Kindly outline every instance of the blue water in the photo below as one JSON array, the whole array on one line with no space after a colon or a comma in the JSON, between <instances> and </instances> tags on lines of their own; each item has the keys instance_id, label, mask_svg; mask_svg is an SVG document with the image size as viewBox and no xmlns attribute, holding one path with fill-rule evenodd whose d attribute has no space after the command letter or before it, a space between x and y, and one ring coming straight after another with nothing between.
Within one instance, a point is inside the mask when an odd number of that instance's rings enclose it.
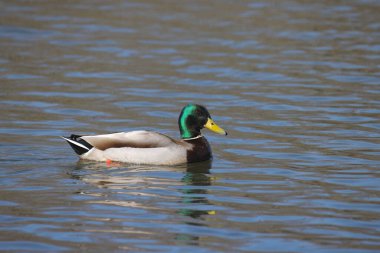
<instances>
[{"instance_id":1,"label":"blue water","mask_svg":"<svg viewBox=\"0 0 380 253\"><path fill-rule=\"evenodd\" d=\"M172 2L140 1L75 1L43 1L35 2L11 1L0 4L0 44L0 250L7 252L322 252L380 252L380 108L379 5L378 1L310 2L285 0L280 2L247 1ZM180 109L188 103L198 103L206 106L217 123L229 132L226 138L203 130L213 149L214 159L209 162L177 166L149 166L81 161L59 136L72 134L97 134L144 129L157 131L178 138L177 119Z\"/></svg>"}]
</instances>

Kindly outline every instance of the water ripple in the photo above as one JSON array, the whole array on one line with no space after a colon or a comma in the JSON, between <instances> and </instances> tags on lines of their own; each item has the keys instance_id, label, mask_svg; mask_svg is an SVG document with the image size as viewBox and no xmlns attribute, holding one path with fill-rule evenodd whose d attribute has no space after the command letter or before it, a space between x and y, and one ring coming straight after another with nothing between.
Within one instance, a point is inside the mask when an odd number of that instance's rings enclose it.
<instances>
[{"instance_id":1,"label":"water ripple","mask_svg":"<svg viewBox=\"0 0 380 253\"><path fill-rule=\"evenodd\" d=\"M0 112L0 232L2 236L0 247L6 251L40 251L185 252L369 252L377 252L380 246L379 183L380 125L378 33L378 1L336 2L285 1L274 4L267 2L233 2L177 3L100 1L96 2L4 2L0 30L0 69L1 73ZM140 129L151 129L175 137L179 136L177 121L181 108L188 103L205 104L216 122L230 133L224 137L202 130L213 150L213 161L179 166L148 166L80 161L60 137L72 134L99 134Z\"/></svg>"}]
</instances>

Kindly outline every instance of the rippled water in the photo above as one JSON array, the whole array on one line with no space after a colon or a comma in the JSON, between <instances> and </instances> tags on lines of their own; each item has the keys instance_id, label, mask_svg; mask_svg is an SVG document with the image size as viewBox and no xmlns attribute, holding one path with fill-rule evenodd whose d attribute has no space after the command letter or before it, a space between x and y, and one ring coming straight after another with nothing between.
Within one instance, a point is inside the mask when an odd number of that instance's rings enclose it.
<instances>
[{"instance_id":1,"label":"rippled water","mask_svg":"<svg viewBox=\"0 0 380 253\"><path fill-rule=\"evenodd\" d=\"M5 251L30 252L84 251L97 252L380 252L380 37L379 2L369 0L347 1L286 1L3 1L0 5L0 138L0 249ZM213 148L214 158L212 162L172 167L160 167L96 163L79 161L68 145L57 136L73 133L95 134L142 129L154 130L178 137L177 120L180 109L188 102L201 103L209 109L215 121L230 133L226 138L204 131Z\"/></svg>"}]
</instances>

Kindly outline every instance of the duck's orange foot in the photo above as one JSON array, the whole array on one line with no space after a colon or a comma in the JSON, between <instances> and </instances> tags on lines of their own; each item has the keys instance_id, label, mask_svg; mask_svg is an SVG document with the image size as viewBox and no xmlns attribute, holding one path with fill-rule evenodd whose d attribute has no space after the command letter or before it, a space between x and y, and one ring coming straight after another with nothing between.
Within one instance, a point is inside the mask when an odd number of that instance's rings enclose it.
<instances>
[{"instance_id":1,"label":"duck's orange foot","mask_svg":"<svg viewBox=\"0 0 380 253\"><path fill-rule=\"evenodd\" d=\"M113 167L120 166L120 163L114 162L112 160L108 159L107 158L106 163L107 167Z\"/></svg>"}]
</instances>

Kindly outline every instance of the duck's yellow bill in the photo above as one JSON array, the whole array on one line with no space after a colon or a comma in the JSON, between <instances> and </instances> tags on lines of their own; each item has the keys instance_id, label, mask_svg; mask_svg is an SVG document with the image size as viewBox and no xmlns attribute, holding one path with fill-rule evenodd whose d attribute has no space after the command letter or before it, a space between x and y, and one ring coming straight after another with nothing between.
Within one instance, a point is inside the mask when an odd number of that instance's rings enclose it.
<instances>
[{"instance_id":1,"label":"duck's yellow bill","mask_svg":"<svg viewBox=\"0 0 380 253\"><path fill-rule=\"evenodd\" d=\"M203 126L214 132L219 134L226 135L227 135L227 132L223 129L218 126L211 118L208 118L208 120L206 124Z\"/></svg>"}]
</instances>

